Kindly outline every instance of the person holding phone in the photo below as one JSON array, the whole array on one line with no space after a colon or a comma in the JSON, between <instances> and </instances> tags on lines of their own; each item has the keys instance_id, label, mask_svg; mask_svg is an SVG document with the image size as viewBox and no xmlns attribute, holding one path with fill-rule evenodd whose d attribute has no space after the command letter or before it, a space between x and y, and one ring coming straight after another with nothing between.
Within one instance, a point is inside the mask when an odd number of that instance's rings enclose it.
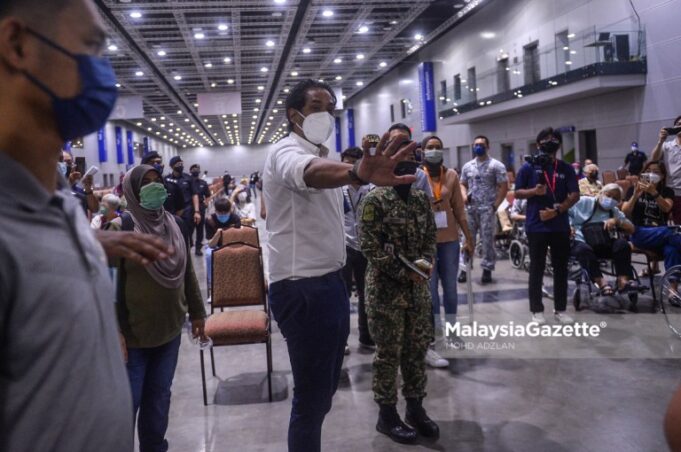
<instances>
[{"instance_id":1,"label":"person holding phone","mask_svg":"<svg viewBox=\"0 0 681 452\"><path fill-rule=\"evenodd\" d=\"M549 127L539 133L536 140L537 151L519 170L515 184L515 199L527 199L525 228L529 244L530 256L529 298L533 321L542 324L547 322L543 314L542 288L547 252L550 247L554 278L554 312L556 322L571 324L572 320L565 312L567 305L568 275L568 261L570 253L570 227L568 211L579 199L579 190L574 170L569 164L555 157L562 145L562 134Z\"/></svg>"},{"instance_id":2,"label":"person holding phone","mask_svg":"<svg viewBox=\"0 0 681 452\"><path fill-rule=\"evenodd\" d=\"M674 127L664 128L660 130L658 142L652 152L651 161L663 161L667 171L667 186L674 190L674 200L672 212L672 218L675 224L681 224L681 115L674 120ZM675 138L669 141L668 138Z\"/></svg>"},{"instance_id":3,"label":"person holding phone","mask_svg":"<svg viewBox=\"0 0 681 452\"><path fill-rule=\"evenodd\" d=\"M369 331L376 345L373 366L373 385L374 399L380 406L377 430L399 443L414 443L418 433L431 438L439 436L439 428L427 415L422 406L422 401L426 394L426 354L433 338L432 305L428 277L431 273L436 251L437 230L429 198L425 193L408 184L378 188L366 194L360 210L360 248L368 262L366 277L366 307ZM407 402L406 420L410 427L402 421L396 409L398 368L402 371L403 394ZM399 162L395 175L415 175L418 165L416 161ZM412 270L415 265L421 272Z\"/></svg>"}]
</instances>

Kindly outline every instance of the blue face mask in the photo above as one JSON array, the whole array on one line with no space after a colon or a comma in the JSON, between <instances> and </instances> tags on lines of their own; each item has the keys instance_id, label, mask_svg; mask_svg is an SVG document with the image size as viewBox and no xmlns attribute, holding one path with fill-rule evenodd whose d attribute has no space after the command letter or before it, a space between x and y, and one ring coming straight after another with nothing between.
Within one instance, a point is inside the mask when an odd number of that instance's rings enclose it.
<instances>
[{"instance_id":1,"label":"blue face mask","mask_svg":"<svg viewBox=\"0 0 681 452\"><path fill-rule=\"evenodd\" d=\"M71 140L88 135L102 128L105 124L115 105L118 93L114 71L108 59L88 55L74 54L47 38L34 31L27 29L30 33L46 44L77 61L81 86L81 93L72 98L60 98L47 86L29 73L24 72L25 76L32 82L51 97L53 110L61 138L65 141Z\"/></svg>"},{"instance_id":2,"label":"blue face mask","mask_svg":"<svg viewBox=\"0 0 681 452\"><path fill-rule=\"evenodd\" d=\"M476 156L481 157L485 155L486 154L486 150L485 146L478 144L479 145L475 145L473 151L475 155Z\"/></svg>"},{"instance_id":3,"label":"blue face mask","mask_svg":"<svg viewBox=\"0 0 681 452\"><path fill-rule=\"evenodd\" d=\"M221 223L223 224L228 222L231 216L231 214L216 214L217 220Z\"/></svg>"},{"instance_id":4,"label":"blue face mask","mask_svg":"<svg viewBox=\"0 0 681 452\"><path fill-rule=\"evenodd\" d=\"M611 210L613 208L617 205L617 201L614 199L606 196L602 196L599 200L600 207L607 211Z\"/></svg>"},{"instance_id":5,"label":"blue face mask","mask_svg":"<svg viewBox=\"0 0 681 452\"><path fill-rule=\"evenodd\" d=\"M62 176L66 177L67 171L67 164L64 162L58 162L58 171Z\"/></svg>"}]
</instances>

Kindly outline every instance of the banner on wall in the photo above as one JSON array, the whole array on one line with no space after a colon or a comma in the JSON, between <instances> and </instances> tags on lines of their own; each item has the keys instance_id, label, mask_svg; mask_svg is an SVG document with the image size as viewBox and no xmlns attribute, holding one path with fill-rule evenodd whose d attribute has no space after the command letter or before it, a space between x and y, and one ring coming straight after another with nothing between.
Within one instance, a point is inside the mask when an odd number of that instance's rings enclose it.
<instances>
[{"instance_id":1,"label":"banner on wall","mask_svg":"<svg viewBox=\"0 0 681 452\"><path fill-rule=\"evenodd\" d=\"M111 115L110 114L109 120L126 120L144 118L143 101L141 96L119 96L117 100Z\"/></svg>"},{"instance_id":2,"label":"banner on wall","mask_svg":"<svg viewBox=\"0 0 681 452\"><path fill-rule=\"evenodd\" d=\"M342 153L342 139L341 118L339 117L335 117L335 126L336 148L336 152L340 153L341 151Z\"/></svg>"},{"instance_id":3,"label":"banner on wall","mask_svg":"<svg viewBox=\"0 0 681 452\"><path fill-rule=\"evenodd\" d=\"M128 165L134 165L135 161L134 151L133 132L129 130L126 131L127 149L128 161Z\"/></svg>"},{"instance_id":4,"label":"banner on wall","mask_svg":"<svg viewBox=\"0 0 681 452\"><path fill-rule=\"evenodd\" d=\"M348 133L348 147L356 147L355 133L354 114L354 109L347 109L346 114Z\"/></svg>"},{"instance_id":5,"label":"banner on wall","mask_svg":"<svg viewBox=\"0 0 681 452\"><path fill-rule=\"evenodd\" d=\"M335 110L339 111L344 109L344 105L343 92L342 88L334 88L334 90L337 100Z\"/></svg>"},{"instance_id":6,"label":"banner on wall","mask_svg":"<svg viewBox=\"0 0 681 452\"><path fill-rule=\"evenodd\" d=\"M242 109L241 92L219 92L217 93L201 93L197 94L198 109L199 115L204 116L231 114L242 114Z\"/></svg>"},{"instance_id":7,"label":"banner on wall","mask_svg":"<svg viewBox=\"0 0 681 452\"><path fill-rule=\"evenodd\" d=\"M103 128L98 131L98 135L97 136L98 140L99 162L104 163L108 161L108 156L106 142L106 138L105 129Z\"/></svg>"},{"instance_id":8,"label":"banner on wall","mask_svg":"<svg viewBox=\"0 0 681 452\"><path fill-rule=\"evenodd\" d=\"M125 162L124 154L123 149L123 143L122 128L118 126L115 127L116 150L117 164L124 164Z\"/></svg>"},{"instance_id":9,"label":"banner on wall","mask_svg":"<svg viewBox=\"0 0 681 452\"><path fill-rule=\"evenodd\" d=\"M432 62L424 62L419 65L418 69L421 106L422 132L427 133L432 133L437 131L436 110L436 102L434 88L434 71Z\"/></svg>"},{"instance_id":10,"label":"banner on wall","mask_svg":"<svg viewBox=\"0 0 681 452\"><path fill-rule=\"evenodd\" d=\"M150 152L150 141L148 137L144 137L143 142L144 155Z\"/></svg>"}]
</instances>

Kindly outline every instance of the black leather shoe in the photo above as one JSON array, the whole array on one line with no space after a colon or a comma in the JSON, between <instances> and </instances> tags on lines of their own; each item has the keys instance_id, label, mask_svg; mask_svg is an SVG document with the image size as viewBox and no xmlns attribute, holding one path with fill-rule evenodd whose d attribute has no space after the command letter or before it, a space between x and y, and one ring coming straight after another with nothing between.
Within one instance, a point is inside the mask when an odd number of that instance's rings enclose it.
<instances>
[{"instance_id":1,"label":"black leather shoe","mask_svg":"<svg viewBox=\"0 0 681 452\"><path fill-rule=\"evenodd\" d=\"M412 444L416 442L417 436L416 431L402 422L397 412L395 405L380 405L379 419L376 426L377 431L386 435L391 439L396 442L404 444Z\"/></svg>"},{"instance_id":2,"label":"black leather shoe","mask_svg":"<svg viewBox=\"0 0 681 452\"><path fill-rule=\"evenodd\" d=\"M203 256L203 254L201 250L199 249L195 251L195 255L198 256Z\"/></svg>"},{"instance_id":3,"label":"black leather shoe","mask_svg":"<svg viewBox=\"0 0 681 452\"><path fill-rule=\"evenodd\" d=\"M467 275L466 272L463 271L461 272L460 273L457 281L460 283L466 283L467 279Z\"/></svg>"},{"instance_id":4,"label":"black leather shoe","mask_svg":"<svg viewBox=\"0 0 681 452\"><path fill-rule=\"evenodd\" d=\"M481 283L483 284L487 284L492 282L492 274L490 270L483 270L483 274L481 279Z\"/></svg>"},{"instance_id":5,"label":"black leather shoe","mask_svg":"<svg viewBox=\"0 0 681 452\"><path fill-rule=\"evenodd\" d=\"M427 438L439 438L440 431L439 430L439 426L427 416L426 412L422 406L422 399L407 398L407 409L405 419L408 424L416 428L419 434Z\"/></svg>"}]
</instances>

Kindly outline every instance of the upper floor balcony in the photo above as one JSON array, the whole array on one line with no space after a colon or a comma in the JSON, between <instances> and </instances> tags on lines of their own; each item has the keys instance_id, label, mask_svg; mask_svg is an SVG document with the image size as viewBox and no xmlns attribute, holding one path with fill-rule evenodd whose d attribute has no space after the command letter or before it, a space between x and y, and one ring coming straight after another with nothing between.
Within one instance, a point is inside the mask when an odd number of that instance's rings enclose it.
<instances>
[{"instance_id":1,"label":"upper floor balcony","mask_svg":"<svg viewBox=\"0 0 681 452\"><path fill-rule=\"evenodd\" d=\"M495 68L476 75L475 68L469 68L466 75L454 76L453 85L445 91L439 91L439 115L445 124L459 124L485 120L523 110L551 105L617 90L645 85L647 69L645 47L645 33L641 30L631 31L592 28L576 33L558 33L554 44L542 47L536 42L523 47L522 57L511 57L501 50L497 58Z\"/></svg>"}]
</instances>

